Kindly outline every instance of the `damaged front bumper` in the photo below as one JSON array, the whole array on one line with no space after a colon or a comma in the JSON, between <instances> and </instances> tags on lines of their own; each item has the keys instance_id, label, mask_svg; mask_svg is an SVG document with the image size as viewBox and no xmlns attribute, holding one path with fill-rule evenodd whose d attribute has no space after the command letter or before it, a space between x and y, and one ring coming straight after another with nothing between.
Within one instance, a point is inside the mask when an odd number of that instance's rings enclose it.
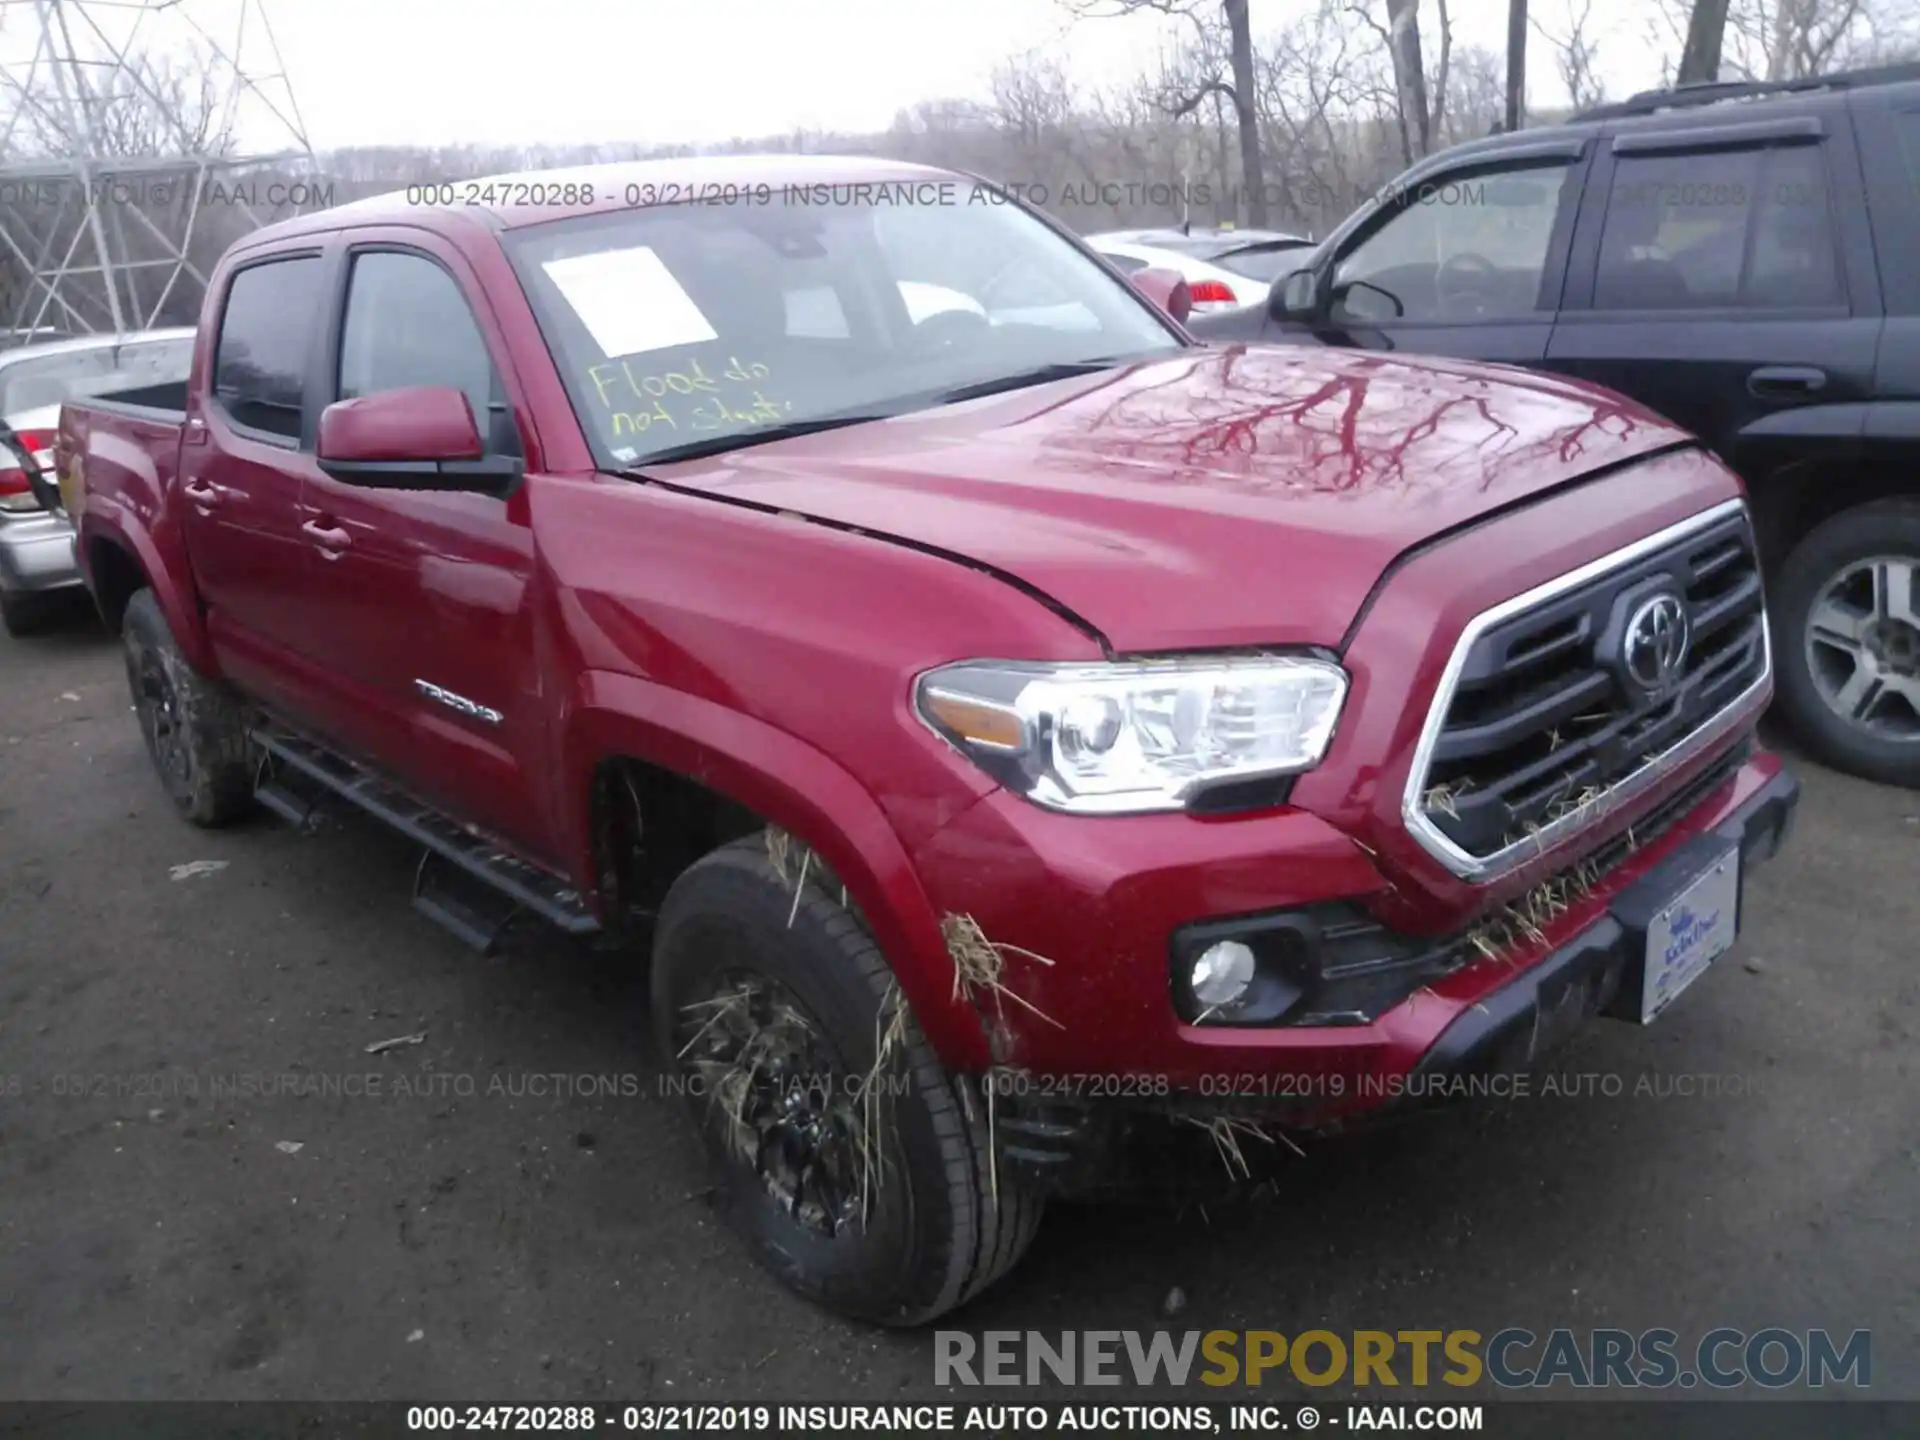
<instances>
[{"instance_id":1,"label":"damaged front bumper","mask_svg":"<svg viewBox=\"0 0 1920 1440\"><path fill-rule=\"evenodd\" d=\"M1707 867L1737 851L1739 881L1778 852L1790 833L1800 787L1776 757L1762 753L1744 757L1736 772L1667 831L1614 866L1583 902L1570 908L1477 988L1451 976L1362 1027L1290 1028L1282 1050L1270 1046L1251 1059L1232 1033L1183 1026L1190 1038L1224 1047L1218 1071L1169 1084L1154 1076L1066 1078L1012 1069L982 1077L992 1094L1001 1155L1039 1185L1057 1193L1082 1194L1153 1188L1156 1163L1168 1149L1186 1156L1208 1140L1228 1172L1247 1173L1261 1154L1281 1154L1288 1134L1324 1133L1366 1127L1469 1095L1503 1093L1487 1079L1530 1071L1569 1037L1600 1016L1639 1021L1649 925ZM1439 1026L1421 1018L1422 1008L1447 1016ZM1416 1052L1407 1041L1424 1036Z\"/></svg>"}]
</instances>

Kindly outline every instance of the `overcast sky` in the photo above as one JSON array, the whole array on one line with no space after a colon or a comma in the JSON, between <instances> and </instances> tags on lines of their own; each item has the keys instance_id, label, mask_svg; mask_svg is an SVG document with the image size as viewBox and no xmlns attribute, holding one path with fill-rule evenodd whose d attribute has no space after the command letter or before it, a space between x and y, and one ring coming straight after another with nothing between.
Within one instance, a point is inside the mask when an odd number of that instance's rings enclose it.
<instances>
[{"instance_id":1,"label":"overcast sky","mask_svg":"<svg viewBox=\"0 0 1920 1440\"><path fill-rule=\"evenodd\" d=\"M314 148L379 144L523 144L616 141L699 143L809 129L868 131L884 128L899 109L933 97L985 97L992 69L1011 56L1035 50L1063 57L1077 81L1090 88L1118 84L1150 63L1168 23L1158 17L1073 22L1057 0L251 0L264 6ZM1646 39L1650 0L1595 0L1602 68L1616 97L1657 82L1661 55ZM173 44L190 17L230 46L242 0L184 0L177 13L144 20L147 42ZM1451 0L1457 44L1504 50L1506 0ZM1565 101L1544 46L1535 39L1529 103L1548 107ZM1255 32L1278 27L1314 0L1251 0ZM249 106L244 135L251 148L281 148L276 125ZM0 57L18 65L25 14L9 23ZM1560 29L1569 0L1532 0L1537 17ZM257 23L246 48L248 68L261 68ZM96 5L103 26L128 12ZM1432 26L1437 6L1425 0L1422 19ZM1364 2L1384 14L1384 0Z\"/></svg>"}]
</instances>

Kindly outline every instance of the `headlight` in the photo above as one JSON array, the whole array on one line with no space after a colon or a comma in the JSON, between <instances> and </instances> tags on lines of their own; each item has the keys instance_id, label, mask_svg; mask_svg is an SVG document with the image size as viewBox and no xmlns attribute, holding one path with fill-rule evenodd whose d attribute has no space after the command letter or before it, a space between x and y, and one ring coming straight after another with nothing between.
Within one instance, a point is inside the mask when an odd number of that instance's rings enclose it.
<instances>
[{"instance_id":1,"label":"headlight","mask_svg":"<svg viewBox=\"0 0 1920 1440\"><path fill-rule=\"evenodd\" d=\"M920 676L915 693L916 710L929 725L1007 785L1047 808L1077 812L1120 813L1181 809L1197 794L1218 785L1297 773L1318 764L1329 745L1348 685L1344 670L1331 661L1302 656L1058 666L1007 662L968 662Z\"/></svg>"}]
</instances>

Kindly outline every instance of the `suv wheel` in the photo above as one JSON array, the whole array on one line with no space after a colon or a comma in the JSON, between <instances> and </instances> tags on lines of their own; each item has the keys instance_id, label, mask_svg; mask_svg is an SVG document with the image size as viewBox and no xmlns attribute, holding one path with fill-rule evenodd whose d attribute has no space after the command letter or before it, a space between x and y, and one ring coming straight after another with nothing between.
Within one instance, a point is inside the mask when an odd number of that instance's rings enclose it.
<instances>
[{"instance_id":1,"label":"suv wheel","mask_svg":"<svg viewBox=\"0 0 1920 1440\"><path fill-rule=\"evenodd\" d=\"M657 923L651 980L653 1027L665 1061L679 1078L708 1153L721 1212L763 1263L791 1288L843 1316L888 1325L918 1325L966 1301L1011 1268L1032 1241L1042 1202L1002 1167L993 1175L982 1099L947 1074L914 1023L879 950L857 917L820 887L806 882L798 902L760 835L724 846L689 868L670 889Z\"/></svg>"},{"instance_id":2,"label":"suv wheel","mask_svg":"<svg viewBox=\"0 0 1920 1440\"><path fill-rule=\"evenodd\" d=\"M235 820L252 809L253 769L244 720L231 695L223 687L194 671L178 648L162 611L150 590L140 590L127 605L122 625L126 666L133 703L149 753L170 798L186 819L204 827L217 827Z\"/></svg>"},{"instance_id":3,"label":"suv wheel","mask_svg":"<svg viewBox=\"0 0 1920 1440\"><path fill-rule=\"evenodd\" d=\"M1862 506L1823 522L1794 549L1781 569L1776 604L1780 699L1797 730L1820 758L1842 770L1876 780L1920 787L1920 504L1899 499Z\"/></svg>"}]
</instances>

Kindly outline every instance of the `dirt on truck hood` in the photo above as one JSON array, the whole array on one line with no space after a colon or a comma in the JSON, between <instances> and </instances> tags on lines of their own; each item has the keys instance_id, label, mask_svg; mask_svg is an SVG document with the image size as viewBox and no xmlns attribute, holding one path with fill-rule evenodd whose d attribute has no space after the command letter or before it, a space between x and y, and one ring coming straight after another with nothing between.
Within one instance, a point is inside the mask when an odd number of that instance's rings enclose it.
<instances>
[{"instance_id":1,"label":"dirt on truck hood","mask_svg":"<svg viewBox=\"0 0 1920 1440\"><path fill-rule=\"evenodd\" d=\"M673 485L868 530L981 562L1047 595L1127 653L1228 646L1339 643L1374 584L1397 556L1426 540L1505 507L1686 439L1685 434L1625 397L1556 377L1464 362L1396 359L1366 352L1276 346L1210 349L654 470Z\"/></svg>"}]
</instances>

